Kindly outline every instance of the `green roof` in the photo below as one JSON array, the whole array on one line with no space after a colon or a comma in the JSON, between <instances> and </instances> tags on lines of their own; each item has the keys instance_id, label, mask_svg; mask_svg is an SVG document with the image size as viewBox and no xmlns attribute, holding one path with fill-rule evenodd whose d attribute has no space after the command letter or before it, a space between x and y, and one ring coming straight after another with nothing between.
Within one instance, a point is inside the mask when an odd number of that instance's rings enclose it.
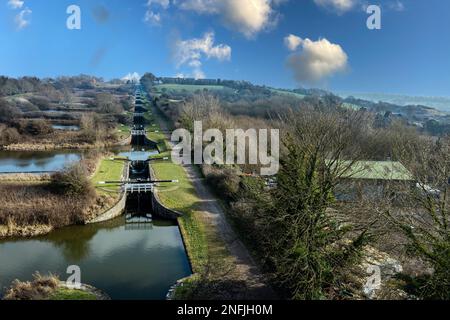
<instances>
[{"instance_id":1,"label":"green roof","mask_svg":"<svg viewBox=\"0 0 450 320\"><path fill-rule=\"evenodd\" d=\"M399 162L391 161L356 161L350 169L341 176L344 178L356 179L377 180L386 180L409 181L413 180L412 174ZM345 166L350 163L345 161L340 164Z\"/></svg>"}]
</instances>

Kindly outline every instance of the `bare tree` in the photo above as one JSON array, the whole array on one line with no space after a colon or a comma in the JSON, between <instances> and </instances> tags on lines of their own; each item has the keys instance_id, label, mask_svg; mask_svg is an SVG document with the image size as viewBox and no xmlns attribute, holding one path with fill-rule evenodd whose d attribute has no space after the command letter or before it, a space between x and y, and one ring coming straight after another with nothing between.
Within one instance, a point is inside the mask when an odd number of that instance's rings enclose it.
<instances>
[{"instance_id":1,"label":"bare tree","mask_svg":"<svg viewBox=\"0 0 450 320\"><path fill-rule=\"evenodd\" d=\"M250 211L249 224L253 227L252 233L256 240L260 257L264 258L266 267L272 272L280 288L286 295L296 299L316 299L333 296L332 291L339 287L339 276L346 267L356 262L362 245L366 243L368 236L365 230L351 237L349 228L344 228L328 214L327 210L333 202L333 190L342 175L346 173L360 156L359 146L353 143L353 138L361 134L361 120L364 114L355 112L325 112L308 109L298 113L294 113L282 120L288 131L283 142L284 148L280 163L280 171L277 176L277 187L267 192L260 188L256 188L256 192L250 192L254 206Z\"/></svg>"},{"instance_id":2,"label":"bare tree","mask_svg":"<svg viewBox=\"0 0 450 320\"><path fill-rule=\"evenodd\" d=\"M391 220L398 229L402 231L409 241L408 246L408 251L428 263L433 269L433 274L415 278L416 294L423 298L440 299L450 299L450 201L449 197L450 187L450 136L434 141L427 138L421 138L417 136L401 136L396 140L395 153L410 169L416 182L414 186L408 189L407 196L403 199L402 206L407 213L399 214L391 207L388 213Z\"/></svg>"}]
</instances>

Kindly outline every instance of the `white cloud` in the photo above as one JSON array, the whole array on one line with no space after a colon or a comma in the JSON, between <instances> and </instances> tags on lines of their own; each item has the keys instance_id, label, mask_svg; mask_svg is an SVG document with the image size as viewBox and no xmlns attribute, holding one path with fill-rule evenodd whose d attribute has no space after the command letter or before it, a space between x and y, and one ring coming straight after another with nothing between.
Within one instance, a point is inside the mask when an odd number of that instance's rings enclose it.
<instances>
[{"instance_id":1,"label":"white cloud","mask_svg":"<svg viewBox=\"0 0 450 320\"><path fill-rule=\"evenodd\" d=\"M205 73L200 69L198 68L193 70L193 77L196 79L205 79L206 77Z\"/></svg>"},{"instance_id":2,"label":"white cloud","mask_svg":"<svg viewBox=\"0 0 450 320\"><path fill-rule=\"evenodd\" d=\"M284 43L287 48L291 51L295 51L301 45L302 39L296 35L290 34L284 38Z\"/></svg>"},{"instance_id":3,"label":"white cloud","mask_svg":"<svg viewBox=\"0 0 450 320\"><path fill-rule=\"evenodd\" d=\"M28 19L32 12L29 8L25 8L24 10L20 11L20 13L16 15L15 19L15 23L18 30L20 30L26 27L30 24L30 20Z\"/></svg>"},{"instance_id":4,"label":"white cloud","mask_svg":"<svg viewBox=\"0 0 450 320\"><path fill-rule=\"evenodd\" d=\"M150 10L147 10L145 14L144 21L152 25L156 25L157 26L161 24L161 17L159 13L156 13Z\"/></svg>"},{"instance_id":5,"label":"white cloud","mask_svg":"<svg viewBox=\"0 0 450 320\"><path fill-rule=\"evenodd\" d=\"M8 6L13 9L18 9L23 7L24 3L24 1L18 0L9 0L8 2Z\"/></svg>"},{"instance_id":6,"label":"white cloud","mask_svg":"<svg viewBox=\"0 0 450 320\"><path fill-rule=\"evenodd\" d=\"M147 6L150 7L153 5L160 5L163 9L167 9L168 8L170 4L170 0L148 0L147 2Z\"/></svg>"},{"instance_id":7,"label":"white cloud","mask_svg":"<svg viewBox=\"0 0 450 320\"><path fill-rule=\"evenodd\" d=\"M137 72L132 72L134 73L129 73L120 80L125 81L130 81L137 82L139 81L141 77L140 76Z\"/></svg>"},{"instance_id":8,"label":"white cloud","mask_svg":"<svg viewBox=\"0 0 450 320\"><path fill-rule=\"evenodd\" d=\"M341 14L350 10L360 1L358 0L314 0L314 2L318 5L331 11L338 12L336 13Z\"/></svg>"},{"instance_id":9,"label":"white cloud","mask_svg":"<svg viewBox=\"0 0 450 320\"><path fill-rule=\"evenodd\" d=\"M205 76L201 68L202 66L202 59L216 59L220 61L226 61L231 59L231 54L232 50L230 46L223 44L214 45L215 40L213 32L207 32L203 38L197 38L186 40L178 40L174 45L174 58L177 68L186 65L193 69L193 76L196 78L204 78Z\"/></svg>"},{"instance_id":10,"label":"white cloud","mask_svg":"<svg viewBox=\"0 0 450 320\"><path fill-rule=\"evenodd\" d=\"M144 22L148 23L155 26L159 26L161 23L162 18L160 13L154 11L154 8L159 6L160 7L165 10L169 8L170 4L170 0L148 0L146 5L147 7L144 18Z\"/></svg>"},{"instance_id":11,"label":"white cloud","mask_svg":"<svg viewBox=\"0 0 450 320\"><path fill-rule=\"evenodd\" d=\"M331 43L326 39L320 39L317 41L313 41L309 39L301 39L300 44L301 50L293 54L288 58L287 63L288 67L293 71L295 79L300 83L314 84L338 72L344 71L347 67L348 57L340 45Z\"/></svg>"},{"instance_id":12,"label":"white cloud","mask_svg":"<svg viewBox=\"0 0 450 320\"><path fill-rule=\"evenodd\" d=\"M399 0L395 0L397 1L390 1L388 4L388 8L394 11L404 11L405 9L404 3Z\"/></svg>"},{"instance_id":13,"label":"white cloud","mask_svg":"<svg viewBox=\"0 0 450 320\"><path fill-rule=\"evenodd\" d=\"M182 10L191 11L201 14L212 15L216 15L220 17L222 21L226 26L243 34L249 38L253 37L261 31L275 25L278 19L279 15L274 8L282 3L290 0L172 0L172 5ZM149 0L147 4L149 8L158 2L165 10L170 6L169 0Z\"/></svg>"}]
</instances>

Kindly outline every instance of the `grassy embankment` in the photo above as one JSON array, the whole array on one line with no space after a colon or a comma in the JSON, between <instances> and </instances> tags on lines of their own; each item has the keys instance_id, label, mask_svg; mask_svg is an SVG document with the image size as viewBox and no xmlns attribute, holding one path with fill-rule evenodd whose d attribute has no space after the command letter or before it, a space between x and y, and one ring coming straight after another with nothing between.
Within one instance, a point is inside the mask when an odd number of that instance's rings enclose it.
<instances>
[{"instance_id":1,"label":"grassy embankment","mask_svg":"<svg viewBox=\"0 0 450 320\"><path fill-rule=\"evenodd\" d=\"M220 91L224 89L225 88L224 86L216 85L195 85L173 84L162 84L154 87L155 91L157 94L168 93L181 93L184 91L186 91L190 93L193 93L199 90Z\"/></svg>"},{"instance_id":2,"label":"grassy embankment","mask_svg":"<svg viewBox=\"0 0 450 320\"><path fill-rule=\"evenodd\" d=\"M110 181L120 181L121 179L125 164L126 164L125 158L113 157L106 157L101 160L99 165L91 180L95 187L97 191L101 194L119 194L120 188L120 183L99 184L99 182Z\"/></svg>"},{"instance_id":3,"label":"grassy embankment","mask_svg":"<svg viewBox=\"0 0 450 320\"><path fill-rule=\"evenodd\" d=\"M50 187L50 178L46 176L39 177L35 175L11 175L0 178L0 198L2 202L0 209L0 238L16 236L28 237L48 233L54 229L92 219L113 206L117 201L119 196L120 184L97 184L101 181L120 180L126 162L118 159L103 158L101 159L91 180L97 191L96 195L89 195L71 196L55 193Z\"/></svg>"},{"instance_id":4,"label":"grassy embankment","mask_svg":"<svg viewBox=\"0 0 450 320\"><path fill-rule=\"evenodd\" d=\"M97 296L91 292L80 290L75 289L71 289L64 287L59 287L57 290L48 297L48 300L98 300Z\"/></svg>"},{"instance_id":5,"label":"grassy embankment","mask_svg":"<svg viewBox=\"0 0 450 320\"><path fill-rule=\"evenodd\" d=\"M157 189L160 200L165 206L184 214L178 220L179 224L193 269L194 274L200 272L209 265L214 264L217 269L228 264L231 260L228 252L224 244L209 221L203 216L199 210L199 205L200 201L192 184L182 166L174 163L170 161L158 161L152 162L152 167L157 179L176 179L179 181L176 185L172 184L160 184ZM157 157L166 156L170 157L170 146L158 123L164 122L163 127L170 127L162 116L156 116L157 112L153 109L152 114L151 123L157 125L149 127L148 138L158 143L161 154Z\"/></svg>"},{"instance_id":6,"label":"grassy embankment","mask_svg":"<svg viewBox=\"0 0 450 320\"><path fill-rule=\"evenodd\" d=\"M90 286L84 286L80 289L76 289L68 288L65 283L61 282L57 276L51 275L45 276L35 273L32 281L27 281L23 282L16 279L7 290L3 300L98 300L108 298L102 293L101 293L96 289Z\"/></svg>"},{"instance_id":7,"label":"grassy embankment","mask_svg":"<svg viewBox=\"0 0 450 320\"><path fill-rule=\"evenodd\" d=\"M131 133L131 127L127 125L125 125L119 124L117 128L118 134L118 138L119 142L124 140L130 137Z\"/></svg>"}]
</instances>

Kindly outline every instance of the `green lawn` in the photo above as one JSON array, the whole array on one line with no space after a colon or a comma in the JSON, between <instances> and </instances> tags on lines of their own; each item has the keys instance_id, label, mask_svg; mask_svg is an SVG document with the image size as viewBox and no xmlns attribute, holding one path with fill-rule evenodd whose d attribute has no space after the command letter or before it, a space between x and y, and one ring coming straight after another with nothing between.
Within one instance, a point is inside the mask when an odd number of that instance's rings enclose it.
<instances>
[{"instance_id":1,"label":"green lawn","mask_svg":"<svg viewBox=\"0 0 450 320\"><path fill-rule=\"evenodd\" d=\"M145 117L149 124L146 126L147 134L147 138L154 142L156 142L158 150L161 153L158 155L153 156L155 157L170 157L170 147L167 141L163 132L161 132L161 129L152 112L145 113Z\"/></svg>"},{"instance_id":2,"label":"green lawn","mask_svg":"<svg viewBox=\"0 0 450 320\"><path fill-rule=\"evenodd\" d=\"M224 89L225 88L224 86L216 85L192 85L172 84L163 84L159 85L156 85L154 88L156 89L157 93L163 93L164 91L171 92L179 93L183 91L184 90L190 93L193 93L198 90L204 90L204 89L212 91L220 91Z\"/></svg>"},{"instance_id":3,"label":"green lawn","mask_svg":"<svg viewBox=\"0 0 450 320\"><path fill-rule=\"evenodd\" d=\"M117 131L119 136L119 140L123 140L130 136L131 134L131 127L126 125L123 125L119 124L117 128Z\"/></svg>"},{"instance_id":4,"label":"green lawn","mask_svg":"<svg viewBox=\"0 0 450 320\"><path fill-rule=\"evenodd\" d=\"M121 180L122 175L124 166L127 162L123 159L115 158L112 160L109 158L102 159L100 164L91 180L96 188L101 192L118 192L120 189L120 184L116 183L110 184L99 184L99 182L104 181L117 181Z\"/></svg>"},{"instance_id":5,"label":"green lawn","mask_svg":"<svg viewBox=\"0 0 450 320\"><path fill-rule=\"evenodd\" d=\"M229 254L224 244L217 234L215 229L199 210L199 205L200 201L193 186L186 173L183 167L170 161L161 161L159 160L151 163L152 167L157 179L179 180L179 183L161 184L157 187L159 198L164 205L184 214L178 220L192 266L195 273L200 272L205 265L209 263L224 264L224 261L229 259ZM148 132L149 138L165 146L166 151L156 157L166 156L170 158L170 147L164 134L160 132ZM156 116L156 112L154 113L157 124L161 122L167 122L162 117Z\"/></svg>"},{"instance_id":6,"label":"green lawn","mask_svg":"<svg viewBox=\"0 0 450 320\"><path fill-rule=\"evenodd\" d=\"M179 222L185 241L189 256L193 266L194 272L198 272L207 260L208 254L208 241L204 223L199 218L195 211L200 200L197 196L195 190L186 175L184 169L180 166L169 161L157 161L151 164L157 179L176 179L180 181L175 184L160 184L157 189L159 197L162 203L169 208L183 213L183 217L179 218Z\"/></svg>"},{"instance_id":7,"label":"green lawn","mask_svg":"<svg viewBox=\"0 0 450 320\"><path fill-rule=\"evenodd\" d=\"M81 291L83 290L72 289L61 287L54 292L54 293L50 295L48 299L51 300L97 300L97 298L95 294L89 292Z\"/></svg>"},{"instance_id":8,"label":"green lawn","mask_svg":"<svg viewBox=\"0 0 450 320\"><path fill-rule=\"evenodd\" d=\"M276 89L270 89L271 92L281 95L294 97L302 99L306 96L295 92L288 91Z\"/></svg>"}]
</instances>

